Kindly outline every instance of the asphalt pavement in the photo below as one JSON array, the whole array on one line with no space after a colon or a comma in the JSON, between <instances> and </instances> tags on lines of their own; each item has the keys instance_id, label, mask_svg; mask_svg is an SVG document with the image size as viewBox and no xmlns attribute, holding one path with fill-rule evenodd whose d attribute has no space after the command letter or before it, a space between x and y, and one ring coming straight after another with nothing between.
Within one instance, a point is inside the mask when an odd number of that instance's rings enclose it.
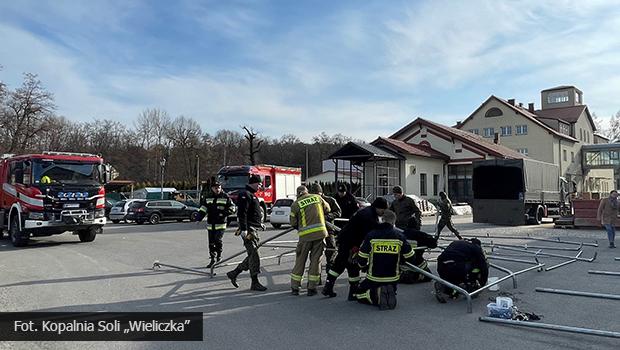
<instances>
[{"instance_id":1,"label":"asphalt pavement","mask_svg":"<svg viewBox=\"0 0 620 350\"><path fill-rule=\"evenodd\" d=\"M620 301L540 293L533 291L537 287L619 294L620 277L589 275L588 270L620 271L620 262L613 259L620 255L620 249L608 249L603 230L556 229L549 223L539 226L501 227L471 223L471 217L458 217L453 221L463 235L531 236L536 238L559 237L563 240L599 242L599 248L584 246L582 258L599 254L593 263L578 262L547 272L529 272L517 277L519 287L513 290L511 281L502 282L499 292L485 292L473 302L473 313L467 313L464 298L439 305L433 296L431 283L398 286L398 308L390 311L380 311L373 307L346 301L347 286L346 273L337 281L337 298L307 297L303 290L300 296L291 296L289 275L295 257L285 257L280 266L275 259L263 261L260 279L270 290L262 293L249 291L250 280L247 272L239 276L240 288L235 290L224 273L233 267L219 268L215 277L167 268L152 270L154 260L203 270L208 261L206 229L195 223L166 223L154 225L109 224L93 243L80 243L78 238L70 234L34 239L27 248L13 248L7 239L0 241L0 310L5 312L24 311L69 311L82 312L105 311L171 311L203 312L204 318L204 342L2 342L0 349L288 349L294 348L337 349L381 348L406 349L619 349L620 340L593 336L481 323L477 318L486 315L486 305L499 295L512 297L518 309L542 315L541 322L619 332ZM233 235L234 228L228 228L224 240L224 257L243 249L240 239ZM488 238L482 241L560 247L575 247L570 245L528 240ZM529 267L521 263L492 261L513 270ZM262 256L281 254L285 249L261 248ZM423 230L434 232L434 218L424 218ZM567 260L559 258L540 258L541 262L551 265ZM262 233L263 240L281 231L270 229ZM533 260L528 254L501 251L505 254L521 254L519 258ZM290 233L278 240L296 240L296 234ZM452 235L445 229L441 236L451 240ZM548 251L569 256L573 251ZM491 276L504 276L502 272L492 269Z\"/></svg>"}]
</instances>

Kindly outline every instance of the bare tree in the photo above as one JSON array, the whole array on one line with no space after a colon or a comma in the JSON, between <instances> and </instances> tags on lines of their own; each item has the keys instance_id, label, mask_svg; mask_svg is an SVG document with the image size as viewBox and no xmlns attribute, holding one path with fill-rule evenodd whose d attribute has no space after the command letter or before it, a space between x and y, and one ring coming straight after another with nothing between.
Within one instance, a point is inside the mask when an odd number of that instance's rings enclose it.
<instances>
[{"instance_id":1,"label":"bare tree","mask_svg":"<svg viewBox=\"0 0 620 350\"><path fill-rule=\"evenodd\" d=\"M245 154L248 156L251 165L256 165L256 155L260 152L261 146L264 140L260 138L257 132L253 128L249 128L246 126L241 126L246 132L245 137L248 143L248 153Z\"/></svg>"},{"instance_id":2,"label":"bare tree","mask_svg":"<svg viewBox=\"0 0 620 350\"><path fill-rule=\"evenodd\" d=\"M9 92L4 111L1 117L0 124L7 138L7 151L10 153L24 151L29 149L30 144L34 142L34 137L42 131L46 125L46 118L51 117L56 107L54 102L53 94L45 90L36 74L26 73L22 85L14 91Z\"/></svg>"},{"instance_id":3,"label":"bare tree","mask_svg":"<svg viewBox=\"0 0 620 350\"><path fill-rule=\"evenodd\" d=\"M611 116L610 121L610 126L608 130L607 131L606 135L610 140L610 142L615 142L619 140L620 140L620 109L616 114Z\"/></svg>"},{"instance_id":4,"label":"bare tree","mask_svg":"<svg viewBox=\"0 0 620 350\"><path fill-rule=\"evenodd\" d=\"M182 116L178 116L170 125L167 135L171 142L175 150L177 150L183 161L182 169L183 169L182 175L183 180L189 180L193 179L194 173L196 156L201 145L202 131L200 125L193 119Z\"/></svg>"}]
</instances>

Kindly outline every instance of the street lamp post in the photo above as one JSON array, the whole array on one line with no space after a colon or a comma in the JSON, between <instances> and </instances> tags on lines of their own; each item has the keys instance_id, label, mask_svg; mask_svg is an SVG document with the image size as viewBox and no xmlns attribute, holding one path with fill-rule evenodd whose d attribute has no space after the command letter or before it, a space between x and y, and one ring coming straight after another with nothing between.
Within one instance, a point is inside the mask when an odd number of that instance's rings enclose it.
<instances>
[{"instance_id":1,"label":"street lamp post","mask_svg":"<svg viewBox=\"0 0 620 350\"><path fill-rule=\"evenodd\" d=\"M200 157L197 153L196 155L196 182L197 200L199 204L201 195L200 190Z\"/></svg>"},{"instance_id":2,"label":"street lamp post","mask_svg":"<svg viewBox=\"0 0 620 350\"><path fill-rule=\"evenodd\" d=\"M166 162L166 158L162 158L162 159L160 162L161 181L161 198L163 201L164 197L163 187L164 185L164 171Z\"/></svg>"}]
</instances>

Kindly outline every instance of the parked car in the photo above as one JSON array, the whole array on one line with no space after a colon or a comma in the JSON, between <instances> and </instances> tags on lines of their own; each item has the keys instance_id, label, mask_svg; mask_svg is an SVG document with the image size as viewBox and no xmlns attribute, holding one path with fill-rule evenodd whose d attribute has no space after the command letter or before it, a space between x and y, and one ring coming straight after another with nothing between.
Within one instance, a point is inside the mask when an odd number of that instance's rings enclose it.
<instances>
[{"instance_id":1,"label":"parked car","mask_svg":"<svg viewBox=\"0 0 620 350\"><path fill-rule=\"evenodd\" d=\"M111 210L117 202L117 200L106 198L105 201L105 215L108 219L111 211Z\"/></svg>"},{"instance_id":2,"label":"parked car","mask_svg":"<svg viewBox=\"0 0 620 350\"><path fill-rule=\"evenodd\" d=\"M142 202L136 202L132 203L128 210L126 219L135 221L138 224L142 224L146 222L153 224L157 224L161 221L170 220L176 220L180 222L185 220L196 221L198 218L198 208L185 205L184 204L174 200L152 200L154 201Z\"/></svg>"},{"instance_id":3,"label":"parked car","mask_svg":"<svg viewBox=\"0 0 620 350\"><path fill-rule=\"evenodd\" d=\"M119 201L112 207L109 215L109 219L114 223L118 223L121 221L129 222L126 217L128 210L132 203L140 201L141 202L147 202L143 199L129 199L127 200L123 200Z\"/></svg>"},{"instance_id":4,"label":"parked car","mask_svg":"<svg viewBox=\"0 0 620 350\"><path fill-rule=\"evenodd\" d=\"M294 202L294 199L277 199L272 208L270 217L270 221L272 226L277 229L283 225L288 225L290 222L290 217L291 207Z\"/></svg>"}]
</instances>

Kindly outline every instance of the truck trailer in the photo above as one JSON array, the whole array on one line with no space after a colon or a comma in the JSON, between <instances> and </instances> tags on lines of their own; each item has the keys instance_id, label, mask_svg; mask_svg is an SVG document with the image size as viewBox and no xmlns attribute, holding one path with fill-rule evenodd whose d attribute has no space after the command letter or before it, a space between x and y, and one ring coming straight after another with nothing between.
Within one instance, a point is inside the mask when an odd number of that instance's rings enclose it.
<instances>
[{"instance_id":1,"label":"truck trailer","mask_svg":"<svg viewBox=\"0 0 620 350\"><path fill-rule=\"evenodd\" d=\"M570 205L568 201L568 182L560 176L558 165L525 158L523 159L498 159L474 161L473 166L472 186L473 190L473 221L477 223L488 223L506 225L541 224L544 218L549 217L554 218L569 215L570 211Z\"/></svg>"}]
</instances>

